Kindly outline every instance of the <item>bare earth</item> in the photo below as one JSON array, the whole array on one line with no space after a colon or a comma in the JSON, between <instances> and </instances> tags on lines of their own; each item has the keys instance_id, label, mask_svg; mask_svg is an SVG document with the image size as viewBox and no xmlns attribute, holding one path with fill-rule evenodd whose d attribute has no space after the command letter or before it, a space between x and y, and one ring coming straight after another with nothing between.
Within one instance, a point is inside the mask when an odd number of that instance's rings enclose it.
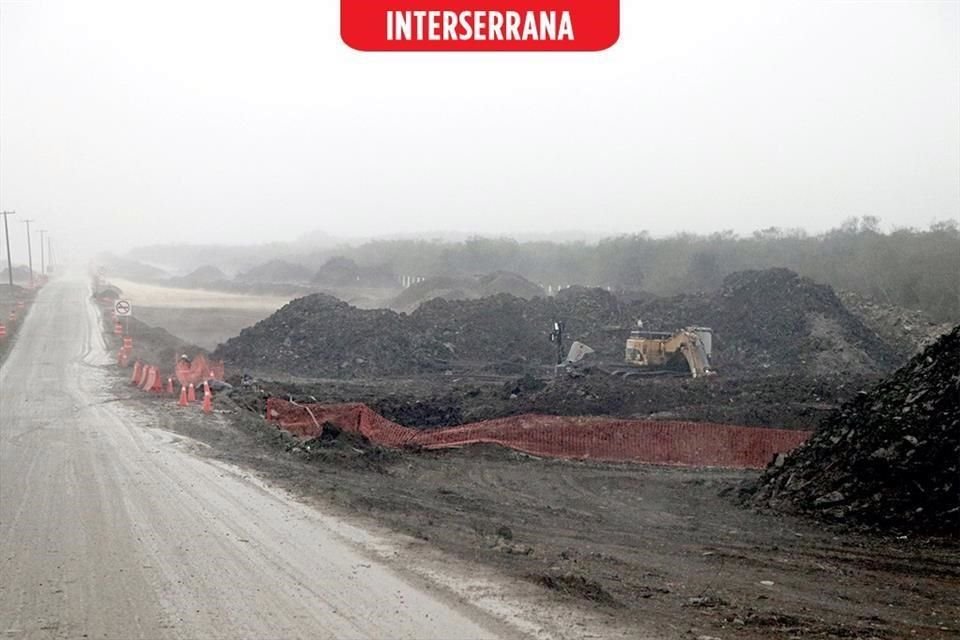
<instances>
[{"instance_id":1,"label":"bare earth","mask_svg":"<svg viewBox=\"0 0 960 640\"><path fill-rule=\"evenodd\" d=\"M18 340L0 371L2 398L0 439L0 634L6 638L473 638L520 637L527 632L545 637L580 636L564 617L510 598L510 587L491 573L486 583L480 571L469 581L455 564L417 560L408 550L409 538L362 529L303 503L236 466L194 453L200 445L158 427L151 413L129 403L116 402L111 392L113 376L87 288L79 280L53 282L40 293ZM476 584L476 598L469 598L449 585Z\"/></svg>"},{"instance_id":2,"label":"bare earth","mask_svg":"<svg viewBox=\"0 0 960 640\"><path fill-rule=\"evenodd\" d=\"M541 598L540 609L556 614L544 596L552 593L572 617L561 629L576 629L575 637L748 638L942 639L960 637L960 562L955 543L845 531L782 515L753 512L738 505L735 498L740 485L756 476L754 472L544 460L494 448L476 447L441 453L385 451L348 438L300 443L230 399L218 396L214 416L204 416L197 406L178 408L171 397L150 395L133 389L122 374L114 376L113 393L121 402L151 416L150 423L193 439L199 454L255 471L269 484L287 489L326 512L333 509L368 528L386 525L413 538L406 547L418 564L441 553L439 561L470 567L469 576L445 585L477 604L491 589L477 584L477 577L489 571L502 586L504 575L515 579L500 594L521 607L514 620L526 619L523 604ZM550 638L561 635L541 625L535 629ZM246 403L251 394L237 394Z\"/></svg>"}]
</instances>

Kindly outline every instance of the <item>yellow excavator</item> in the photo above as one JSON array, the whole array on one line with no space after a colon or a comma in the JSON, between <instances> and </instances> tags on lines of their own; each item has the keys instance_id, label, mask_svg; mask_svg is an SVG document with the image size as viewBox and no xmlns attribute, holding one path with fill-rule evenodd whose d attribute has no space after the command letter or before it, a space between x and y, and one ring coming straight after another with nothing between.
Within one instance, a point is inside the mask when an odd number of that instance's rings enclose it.
<instances>
[{"instance_id":1,"label":"yellow excavator","mask_svg":"<svg viewBox=\"0 0 960 640\"><path fill-rule=\"evenodd\" d=\"M638 323L639 328L631 332L626 342L625 351L625 362L628 368L617 371L620 375L631 375L630 368L635 368L638 375L687 370L693 378L715 375L710 362L712 347L712 330L708 327L692 326L681 329L673 333L642 331L642 323Z\"/></svg>"},{"instance_id":2,"label":"yellow excavator","mask_svg":"<svg viewBox=\"0 0 960 640\"><path fill-rule=\"evenodd\" d=\"M644 331L642 322L638 320L638 328L632 331L626 341L624 363L612 366L607 363L598 363L600 368L610 374L625 377L688 374L694 378L716 375L710 360L712 352L712 328L699 326L689 326L674 332L662 332ZM584 361L585 357L595 352L588 346L579 342L573 343L567 356L563 358L563 322L556 322L549 339L557 345L557 367L581 366L592 359Z\"/></svg>"}]
</instances>

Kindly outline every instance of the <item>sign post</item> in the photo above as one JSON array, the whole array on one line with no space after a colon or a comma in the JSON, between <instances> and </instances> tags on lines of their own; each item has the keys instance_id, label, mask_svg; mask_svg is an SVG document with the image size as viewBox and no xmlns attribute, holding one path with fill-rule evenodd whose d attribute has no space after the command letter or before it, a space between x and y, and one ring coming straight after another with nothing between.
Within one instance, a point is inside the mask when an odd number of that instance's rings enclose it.
<instances>
[{"instance_id":1,"label":"sign post","mask_svg":"<svg viewBox=\"0 0 960 640\"><path fill-rule=\"evenodd\" d=\"M124 318L125 330L125 335L129 335L129 317L132 316L132 306L129 301L121 299L115 300L114 310L118 318Z\"/></svg>"}]
</instances>

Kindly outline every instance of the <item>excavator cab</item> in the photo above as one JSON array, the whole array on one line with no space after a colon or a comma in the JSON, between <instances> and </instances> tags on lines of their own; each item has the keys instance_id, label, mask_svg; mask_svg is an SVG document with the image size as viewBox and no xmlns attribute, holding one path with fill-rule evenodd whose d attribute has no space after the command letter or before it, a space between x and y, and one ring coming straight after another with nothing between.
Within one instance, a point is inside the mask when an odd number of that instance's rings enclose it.
<instances>
[{"instance_id":1,"label":"excavator cab","mask_svg":"<svg viewBox=\"0 0 960 640\"><path fill-rule=\"evenodd\" d=\"M676 370L687 371L695 378L715 374L709 361L712 350L712 330L708 327L685 327L675 333L644 331L640 328L634 330L626 341L625 362L629 365L651 370ZM643 326L638 321L638 328Z\"/></svg>"}]
</instances>

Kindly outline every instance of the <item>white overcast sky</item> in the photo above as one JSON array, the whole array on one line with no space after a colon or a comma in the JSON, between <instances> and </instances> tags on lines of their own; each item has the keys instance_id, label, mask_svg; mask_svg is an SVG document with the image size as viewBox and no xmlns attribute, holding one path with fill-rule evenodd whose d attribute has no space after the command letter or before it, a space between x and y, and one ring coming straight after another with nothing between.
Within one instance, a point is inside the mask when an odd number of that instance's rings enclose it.
<instances>
[{"instance_id":1,"label":"white overcast sky","mask_svg":"<svg viewBox=\"0 0 960 640\"><path fill-rule=\"evenodd\" d=\"M164 241L247 243L291 239L313 229L349 236L448 230L500 234L557 229L599 232L749 231L773 225L823 231L854 215L877 215L888 226L922 226L960 213L960 2L650 2L623 0L621 41L607 52L583 54L376 54L354 52L340 42L338 1L261 2L1 1L0 24L0 207L31 217L65 242L111 244L117 248ZM23 235L17 221L13 243Z\"/></svg>"}]
</instances>

